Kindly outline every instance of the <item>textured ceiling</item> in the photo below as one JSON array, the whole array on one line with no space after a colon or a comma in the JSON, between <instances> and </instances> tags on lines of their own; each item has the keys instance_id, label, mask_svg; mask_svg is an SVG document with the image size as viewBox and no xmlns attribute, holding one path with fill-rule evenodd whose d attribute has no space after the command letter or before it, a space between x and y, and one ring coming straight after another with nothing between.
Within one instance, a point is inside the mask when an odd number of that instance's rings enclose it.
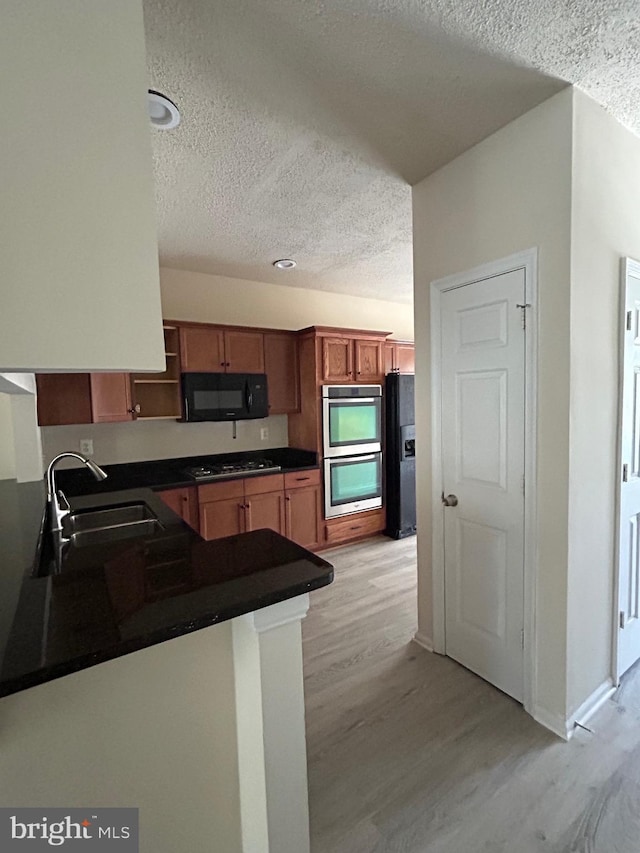
<instances>
[{"instance_id":1,"label":"textured ceiling","mask_svg":"<svg viewBox=\"0 0 640 853\"><path fill-rule=\"evenodd\" d=\"M411 185L560 89L566 80L578 85L629 127L640 131L640 68L637 58L640 30L637 2L611 0L348 0L144 0L150 85L178 102L184 121L175 131L153 132L161 263L170 267L406 302L412 300ZM281 257L295 257L299 268L289 272L274 271L270 262Z\"/></svg>"}]
</instances>

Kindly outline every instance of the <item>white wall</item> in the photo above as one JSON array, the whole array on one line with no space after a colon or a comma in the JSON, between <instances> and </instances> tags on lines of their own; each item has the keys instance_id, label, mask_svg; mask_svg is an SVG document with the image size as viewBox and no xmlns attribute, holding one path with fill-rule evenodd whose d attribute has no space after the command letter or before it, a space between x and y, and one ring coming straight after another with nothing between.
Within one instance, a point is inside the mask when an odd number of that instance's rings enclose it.
<instances>
[{"instance_id":1,"label":"white wall","mask_svg":"<svg viewBox=\"0 0 640 853\"><path fill-rule=\"evenodd\" d=\"M0 393L0 480L16 478L16 470L11 402L11 398L8 394Z\"/></svg>"},{"instance_id":2,"label":"white wall","mask_svg":"<svg viewBox=\"0 0 640 853\"><path fill-rule=\"evenodd\" d=\"M4 4L0 34L0 77L3 81L4 120L1 147L1 185L0 250L3 266L2 307L0 314L0 371L40 370L163 369L163 343L161 326L150 131L146 108L147 77L141 0L65 0L63 5L45 0Z\"/></svg>"},{"instance_id":3,"label":"white wall","mask_svg":"<svg viewBox=\"0 0 640 853\"><path fill-rule=\"evenodd\" d=\"M612 633L615 525L614 510L616 496L620 259L625 256L640 258L640 140L625 129L592 100L578 91L574 92L574 128L572 262L571 289L571 399L569 538L568 705L570 712L611 675L610 649Z\"/></svg>"},{"instance_id":4,"label":"white wall","mask_svg":"<svg viewBox=\"0 0 640 853\"><path fill-rule=\"evenodd\" d=\"M397 339L413 340L413 307L409 305L326 292L170 269L161 267L160 273L163 315L171 319L297 330L312 325L320 325L388 331ZM380 290L384 292L384 281Z\"/></svg>"},{"instance_id":5,"label":"white wall","mask_svg":"<svg viewBox=\"0 0 640 853\"><path fill-rule=\"evenodd\" d=\"M271 448L288 446L287 415L278 415L262 420L237 421L237 439L232 438L232 423L182 423L171 421L140 422L46 427L41 428L44 461L48 461L63 450L79 450L80 439L91 438L94 442L93 458L100 464L106 464L250 450L267 450ZM268 440L261 440L259 430L266 426L269 432ZM70 468L80 463L70 462Z\"/></svg>"},{"instance_id":6,"label":"white wall","mask_svg":"<svg viewBox=\"0 0 640 853\"><path fill-rule=\"evenodd\" d=\"M494 134L413 188L416 357L416 420L419 449L417 472L419 572L419 622L421 635L431 637L431 485L429 285L431 281L533 247L539 247L538 482L537 696L537 703L545 715L563 723L566 710L566 640L569 456L569 319L572 93L567 89Z\"/></svg>"},{"instance_id":7,"label":"white wall","mask_svg":"<svg viewBox=\"0 0 640 853\"><path fill-rule=\"evenodd\" d=\"M254 672L234 669L232 622L226 622L75 673L0 700L0 747L3 757L0 773L0 804L49 807L124 806L140 808L140 850L145 853L208 849L207 839L215 839L214 848L234 853L243 852L235 697L235 676L255 678ZM262 725L258 715L252 725Z\"/></svg>"}]
</instances>

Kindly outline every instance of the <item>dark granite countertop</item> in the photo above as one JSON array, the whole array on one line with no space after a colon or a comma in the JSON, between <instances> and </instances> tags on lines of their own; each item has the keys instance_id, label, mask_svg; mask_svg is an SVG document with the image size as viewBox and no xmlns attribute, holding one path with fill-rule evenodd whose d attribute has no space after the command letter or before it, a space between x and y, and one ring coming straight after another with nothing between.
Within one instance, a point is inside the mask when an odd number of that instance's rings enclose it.
<instances>
[{"instance_id":1,"label":"dark granite countertop","mask_svg":"<svg viewBox=\"0 0 640 853\"><path fill-rule=\"evenodd\" d=\"M95 494L133 488L150 488L156 490L168 488L196 485L196 481L184 473L187 467L236 462L243 460L267 457L281 467L283 473L318 468L317 456L314 452L290 448L274 448L264 450L205 455L141 462L101 465L108 474L108 479L98 484L85 466L57 470L57 482L68 497L89 494ZM96 463L101 464L100 459L96 458Z\"/></svg>"},{"instance_id":2,"label":"dark granite countertop","mask_svg":"<svg viewBox=\"0 0 640 853\"><path fill-rule=\"evenodd\" d=\"M99 545L66 548L60 573L38 578L31 576L45 500L44 483L19 484L0 480L0 696L4 696L96 664L325 586L333 580L332 565L269 529L207 542L195 533L148 488L70 497L72 510L141 501L146 502L163 526L153 534Z\"/></svg>"}]
</instances>

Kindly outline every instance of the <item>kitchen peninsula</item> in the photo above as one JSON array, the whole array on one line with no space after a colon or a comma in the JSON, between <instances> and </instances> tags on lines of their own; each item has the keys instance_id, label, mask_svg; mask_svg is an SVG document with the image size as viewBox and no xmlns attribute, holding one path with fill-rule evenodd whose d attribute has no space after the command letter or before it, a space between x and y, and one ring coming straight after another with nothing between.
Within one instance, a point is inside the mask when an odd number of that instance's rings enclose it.
<instances>
[{"instance_id":1,"label":"kitchen peninsula","mask_svg":"<svg viewBox=\"0 0 640 853\"><path fill-rule=\"evenodd\" d=\"M0 796L3 802L35 806L128 806L140 808L140 851L273 851L297 853L309 849L300 624L308 606L308 592L332 581L332 568L327 562L271 531L261 530L206 543L147 487L108 493L106 481L99 494L70 497L72 510L144 500L160 523L159 531L143 538L72 548L59 574L36 578L31 576L44 498L43 483L0 482L3 602L0 613L2 756Z\"/></svg>"}]
</instances>

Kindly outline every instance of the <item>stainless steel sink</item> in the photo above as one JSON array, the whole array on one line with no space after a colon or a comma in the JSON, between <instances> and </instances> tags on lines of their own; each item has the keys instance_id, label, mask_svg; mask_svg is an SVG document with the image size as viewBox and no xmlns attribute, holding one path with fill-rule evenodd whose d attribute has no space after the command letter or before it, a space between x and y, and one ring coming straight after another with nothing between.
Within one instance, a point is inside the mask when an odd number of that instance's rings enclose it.
<instances>
[{"instance_id":1,"label":"stainless steel sink","mask_svg":"<svg viewBox=\"0 0 640 853\"><path fill-rule=\"evenodd\" d=\"M163 528L155 515L145 503L137 503L94 510L76 511L63 518L63 537L76 547L80 547L115 541L128 538L153 534Z\"/></svg>"}]
</instances>

